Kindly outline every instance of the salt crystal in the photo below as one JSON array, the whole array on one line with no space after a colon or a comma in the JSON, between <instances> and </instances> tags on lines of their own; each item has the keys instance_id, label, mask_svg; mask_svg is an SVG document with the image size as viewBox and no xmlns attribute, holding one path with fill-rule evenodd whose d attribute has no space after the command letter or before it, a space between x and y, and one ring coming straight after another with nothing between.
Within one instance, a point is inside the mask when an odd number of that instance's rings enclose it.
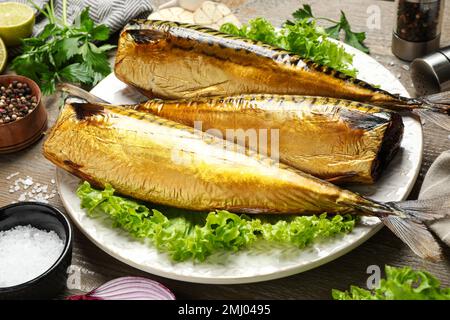
<instances>
[{"instance_id":1,"label":"salt crystal","mask_svg":"<svg viewBox=\"0 0 450 320\"><path fill-rule=\"evenodd\" d=\"M410 69L409 65L402 65L402 68L407 71L411 70Z\"/></svg>"},{"instance_id":2,"label":"salt crystal","mask_svg":"<svg viewBox=\"0 0 450 320\"><path fill-rule=\"evenodd\" d=\"M48 232L29 226L18 226L12 229L4 231L0 231L0 258L0 288L14 286L36 278L50 268L56 261L62 253L64 248L64 243L53 230Z\"/></svg>"},{"instance_id":3,"label":"salt crystal","mask_svg":"<svg viewBox=\"0 0 450 320\"><path fill-rule=\"evenodd\" d=\"M30 190L20 195L19 201L23 201L29 200L40 202L48 203L48 199L53 198L57 192L55 189L50 192L48 185L39 183L34 183L33 178L27 175L25 179L20 178L14 181L13 185L9 186L9 192L14 193L22 189L25 190ZM52 184L57 183L53 178L51 181ZM11 177L16 175L17 174L11 175Z\"/></svg>"},{"instance_id":4,"label":"salt crystal","mask_svg":"<svg viewBox=\"0 0 450 320\"><path fill-rule=\"evenodd\" d=\"M394 66L395 64L392 60L389 64L390 66Z\"/></svg>"},{"instance_id":5,"label":"salt crystal","mask_svg":"<svg viewBox=\"0 0 450 320\"><path fill-rule=\"evenodd\" d=\"M8 180L9 180L14 177L20 174L19 172L14 172L16 173L13 173L6 178Z\"/></svg>"},{"instance_id":6,"label":"salt crystal","mask_svg":"<svg viewBox=\"0 0 450 320\"><path fill-rule=\"evenodd\" d=\"M397 74L397 78L400 79L401 78L401 74Z\"/></svg>"}]
</instances>

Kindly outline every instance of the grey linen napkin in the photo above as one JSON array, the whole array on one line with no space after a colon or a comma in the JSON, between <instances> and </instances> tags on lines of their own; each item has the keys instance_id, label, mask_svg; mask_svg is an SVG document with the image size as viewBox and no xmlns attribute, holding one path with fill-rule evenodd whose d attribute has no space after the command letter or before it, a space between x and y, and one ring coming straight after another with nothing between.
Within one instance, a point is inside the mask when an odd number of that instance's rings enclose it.
<instances>
[{"instance_id":1,"label":"grey linen napkin","mask_svg":"<svg viewBox=\"0 0 450 320\"><path fill-rule=\"evenodd\" d=\"M450 193L450 150L442 153L431 166L426 175L419 194L419 199L427 199ZM450 218L433 223L431 227L433 230L441 239L445 243L450 247Z\"/></svg>"}]
</instances>

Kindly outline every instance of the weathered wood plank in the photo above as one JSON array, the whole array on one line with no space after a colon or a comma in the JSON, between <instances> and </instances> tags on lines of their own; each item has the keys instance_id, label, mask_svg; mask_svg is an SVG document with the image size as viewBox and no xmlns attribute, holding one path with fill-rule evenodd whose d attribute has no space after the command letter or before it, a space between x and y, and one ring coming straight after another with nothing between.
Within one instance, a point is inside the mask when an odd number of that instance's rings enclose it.
<instances>
[{"instance_id":1,"label":"weathered wood plank","mask_svg":"<svg viewBox=\"0 0 450 320\"><path fill-rule=\"evenodd\" d=\"M409 249L388 230L384 229L368 241L350 253L328 264L310 271L283 279L254 284L236 285L207 285L193 284L156 277L130 267L112 258L100 250L76 229L75 236L73 266L81 268L81 285L85 292L112 278L128 275L142 275L160 281L172 289L179 298L198 299L329 299L332 288L346 289L351 284L365 286L366 278L366 268L373 264L381 266L388 264L398 266L408 265L418 268L424 268L437 275L446 286L450 286L450 249L445 249L445 261L435 264L423 261L413 255ZM408 71L403 68L404 63L394 57L390 52L391 32L393 24L394 6L392 2L366 0L313 0L307 1L281 0L226 0L242 21L258 16L266 16L272 23L281 24L302 3L310 3L318 16L338 18L340 9L345 11L349 20L356 30L367 31L367 43L374 57L399 77L408 90L413 93ZM42 140L30 149L12 155L0 155L0 206L17 200L20 193L9 194L9 185L13 182L4 179L12 173L19 172L21 177L30 176L37 182L52 186L50 181L54 178L55 168L41 156ZM415 197L428 167L441 152L450 148L450 140L447 132L426 123L425 132L424 160L419 178L413 191L411 197ZM366 30L367 8L371 5L379 6L382 21L380 30ZM54 96L44 99L50 113L50 124L54 122L60 104L59 97ZM446 7L443 30L447 30L442 44L450 44L450 6ZM62 208L61 200L57 196L50 203ZM78 290L66 290L61 296L78 293Z\"/></svg>"}]
</instances>

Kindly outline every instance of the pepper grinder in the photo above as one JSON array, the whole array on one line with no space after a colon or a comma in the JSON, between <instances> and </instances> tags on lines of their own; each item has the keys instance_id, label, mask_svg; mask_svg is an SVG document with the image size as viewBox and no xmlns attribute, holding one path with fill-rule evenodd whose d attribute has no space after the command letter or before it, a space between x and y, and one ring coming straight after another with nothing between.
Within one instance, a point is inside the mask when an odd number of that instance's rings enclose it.
<instances>
[{"instance_id":1,"label":"pepper grinder","mask_svg":"<svg viewBox=\"0 0 450 320\"><path fill-rule=\"evenodd\" d=\"M407 61L411 61L417 58L439 49L441 29L444 5L444 0L396 0L397 8L397 16L396 23L394 28L392 44L392 52L399 58Z\"/></svg>"}]
</instances>

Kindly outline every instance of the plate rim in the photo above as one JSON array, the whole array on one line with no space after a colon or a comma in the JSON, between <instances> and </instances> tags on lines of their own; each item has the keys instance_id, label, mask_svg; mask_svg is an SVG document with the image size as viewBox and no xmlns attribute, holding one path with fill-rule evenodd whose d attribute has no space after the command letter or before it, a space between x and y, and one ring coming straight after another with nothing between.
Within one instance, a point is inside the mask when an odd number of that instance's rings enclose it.
<instances>
[{"instance_id":1,"label":"plate rim","mask_svg":"<svg viewBox=\"0 0 450 320\"><path fill-rule=\"evenodd\" d=\"M93 237L80 225L78 220L73 217L65 198L60 197L63 204L72 221L76 225L78 230L100 249L109 255L113 258L118 260L125 264L142 271L158 276L174 280L182 281L191 283L224 285L229 284L245 284L254 283L278 279L290 276L311 270L320 266L328 263L354 250L369 239L385 226L381 222L374 224L364 236L347 246L333 254L325 256L306 265L296 266L287 268L269 273L258 275L237 277L235 276L225 276L218 278L205 277L188 275L181 275L176 273L166 272L160 269L142 265L131 260L129 260L114 252L104 245L99 242ZM60 191L60 175L65 172L61 168L57 168L56 173L56 183Z\"/></svg>"}]
</instances>

